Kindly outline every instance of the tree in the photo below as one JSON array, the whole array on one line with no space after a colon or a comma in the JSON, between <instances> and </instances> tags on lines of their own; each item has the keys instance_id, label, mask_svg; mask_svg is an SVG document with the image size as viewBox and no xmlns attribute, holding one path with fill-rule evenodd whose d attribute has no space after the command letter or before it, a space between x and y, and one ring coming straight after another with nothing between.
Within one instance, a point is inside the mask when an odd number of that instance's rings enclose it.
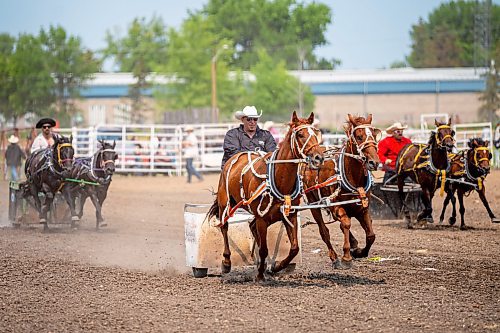
<instances>
[{"instance_id":1,"label":"tree","mask_svg":"<svg viewBox=\"0 0 500 333\"><path fill-rule=\"evenodd\" d=\"M211 104L211 65L214 60L216 68L217 106L225 115L229 114L235 104L244 96L244 92L241 73L235 72L235 76L230 80L227 61L232 53L232 43L228 40L220 40L213 32L212 22L199 14L194 14L185 20L179 30L170 29L168 33L169 42L168 49L168 62L157 69L173 79L165 88L156 95L164 108L171 110L177 110L199 108L208 108Z\"/></svg>"},{"instance_id":2,"label":"tree","mask_svg":"<svg viewBox=\"0 0 500 333\"><path fill-rule=\"evenodd\" d=\"M489 72L486 75L486 87L484 91L478 99L483 102L479 110L479 117L484 120L488 121L494 124L498 121L498 117L496 114L500 108L499 87L499 75L498 71L495 67L495 63L496 62L492 61Z\"/></svg>"},{"instance_id":3,"label":"tree","mask_svg":"<svg viewBox=\"0 0 500 333\"><path fill-rule=\"evenodd\" d=\"M28 113L33 113L39 115L48 114L52 111L52 106L55 100L53 92L54 88L54 80L47 66L46 55L38 38L34 36L26 34L21 34L17 40L14 51L8 59L8 75L10 84L9 91L9 106L6 114L7 118L12 118L15 124L18 118Z\"/></svg>"},{"instance_id":4,"label":"tree","mask_svg":"<svg viewBox=\"0 0 500 333\"><path fill-rule=\"evenodd\" d=\"M491 1L477 2L459 0L441 4L437 9L430 13L427 21L420 19L418 23L412 27L410 34L412 41L412 50L407 59L409 64L413 67L470 67L475 66L475 59L480 58L476 63L484 65L490 59L499 57L500 33L500 6L495 4L491 5ZM488 50L478 47L478 31L482 29L482 35L489 35L488 26L492 26L490 38L491 43ZM482 21L478 19L478 13L483 10L490 14L489 23L480 25Z\"/></svg>"},{"instance_id":5,"label":"tree","mask_svg":"<svg viewBox=\"0 0 500 333\"><path fill-rule=\"evenodd\" d=\"M121 38L118 36L114 36L108 31L106 34L107 47L103 51L104 59L112 57L121 70L127 72L131 72L137 82L129 87L129 96L132 101L132 112L131 117L133 122L141 122L143 117L142 113L146 108L143 98L143 91L151 87L146 77L160 65L165 63L167 59L167 55L166 51L168 43L166 28L161 18L155 16L147 22L145 18L135 18L128 29L127 36Z\"/></svg>"},{"instance_id":6,"label":"tree","mask_svg":"<svg viewBox=\"0 0 500 333\"><path fill-rule=\"evenodd\" d=\"M92 51L84 48L79 37L68 35L62 26L50 26L46 32L43 28L40 31L39 36L45 55L47 67L55 80L55 87L54 92L56 101L58 117L62 123L69 123L69 118L76 110L74 104L69 101L79 97L79 90L91 76L100 69L100 63L94 57Z\"/></svg>"},{"instance_id":7,"label":"tree","mask_svg":"<svg viewBox=\"0 0 500 333\"><path fill-rule=\"evenodd\" d=\"M8 118L9 113L11 113L11 107L9 101L9 97L12 93L12 89L13 87L9 70L9 63L14 50L16 39L8 34L4 33L5 34L0 34L0 113L4 118Z\"/></svg>"},{"instance_id":8,"label":"tree","mask_svg":"<svg viewBox=\"0 0 500 333\"><path fill-rule=\"evenodd\" d=\"M329 62L325 59L317 60L313 52L316 47L326 44L325 32L327 27L331 22L331 12L328 6L313 2L306 5L302 2L294 0L210 0L201 12L209 18L214 24L214 33L224 39L233 40L236 51L231 64L246 71L258 62L258 50L264 48L275 60L284 59L287 69L296 69L299 60L298 47L308 46L304 59L305 69L332 67L336 66L336 61Z\"/></svg>"},{"instance_id":9,"label":"tree","mask_svg":"<svg viewBox=\"0 0 500 333\"><path fill-rule=\"evenodd\" d=\"M293 110L299 110L300 89L302 90L303 106L303 114L307 114L313 109L314 97L307 86L301 85L299 80L289 74L286 68L284 60L277 62L270 57L265 50L258 51L259 61L252 69L252 72L255 76L255 81L251 85L251 92L250 94L252 103L258 108L264 110L267 118L271 118L280 121L288 121Z\"/></svg>"}]
</instances>

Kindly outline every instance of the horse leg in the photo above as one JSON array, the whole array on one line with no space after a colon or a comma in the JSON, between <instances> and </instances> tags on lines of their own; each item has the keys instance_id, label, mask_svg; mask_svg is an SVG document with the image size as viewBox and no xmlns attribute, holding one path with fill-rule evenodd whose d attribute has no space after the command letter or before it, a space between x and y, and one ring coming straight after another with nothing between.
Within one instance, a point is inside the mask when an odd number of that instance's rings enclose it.
<instances>
[{"instance_id":1,"label":"horse leg","mask_svg":"<svg viewBox=\"0 0 500 333\"><path fill-rule=\"evenodd\" d=\"M231 253L229 245L228 234L228 227L229 223L227 222L221 226L221 231L223 236L224 244L223 260L222 261L221 268L222 274L226 274L230 272L231 270Z\"/></svg>"},{"instance_id":2,"label":"horse leg","mask_svg":"<svg viewBox=\"0 0 500 333\"><path fill-rule=\"evenodd\" d=\"M64 186L62 193L64 197L70 208L71 220L72 227L74 227L74 223L80 220L75 210L75 205L74 200L72 194L72 190L71 186Z\"/></svg>"},{"instance_id":3,"label":"horse leg","mask_svg":"<svg viewBox=\"0 0 500 333\"><path fill-rule=\"evenodd\" d=\"M426 223L428 222L432 223L432 210L431 203L432 197L430 192L428 188L424 187L422 189L422 196L421 194L422 201L424 205L424 210L418 214L417 219L418 222L422 222Z\"/></svg>"},{"instance_id":4,"label":"horse leg","mask_svg":"<svg viewBox=\"0 0 500 333\"><path fill-rule=\"evenodd\" d=\"M455 191L454 189L451 193L452 210L452 214L449 218L448 221L450 225L454 225L456 222L456 217L457 213L456 212L456 204Z\"/></svg>"},{"instance_id":5,"label":"horse leg","mask_svg":"<svg viewBox=\"0 0 500 333\"><path fill-rule=\"evenodd\" d=\"M463 201L464 193L465 192L460 189L459 188L457 192L458 196L458 199L460 207L459 210L461 217L461 223L460 228L461 230L465 230L466 228L464 219L465 209L464 203Z\"/></svg>"},{"instance_id":6,"label":"horse leg","mask_svg":"<svg viewBox=\"0 0 500 333\"><path fill-rule=\"evenodd\" d=\"M439 224L441 224L443 223L446 209L451 199L452 195L451 190L449 189L447 189L446 194L447 194L445 199L443 203L443 205L440 216L439 220Z\"/></svg>"},{"instance_id":7,"label":"horse leg","mask_svg":"<svg viewBox=\"0 0 500 333\"><path fill-rule=\"evenodd\" d=\"M490 207L485 195L485 189L484 184L481 189L482 190L477 190L477 191L482 202L487 211L492 223L499 223L500 221L500 219L495 217L495 216Z\"/></svg>"},{"instance_id":8,"label":"horse leg","mask_svg":"<svg viewBox=\"0 0 500 333\"><path fill-rule=\"evenodd\" d=\"M352 268L352 257L350 249L350 235L351 219L342 207L338 207L336 211L335 215L339 217L340 223L340 227L342 231L344 236L343 249L343 255L341 260L337 260L334 264L335 268Z\"/></svg>"},{"instance_id":9,"label":"horse leg","mask_svg":"<svg viewBox=\"0 0 500 333\"><path fill-rule=\"evenodd\" d=\"M359 244L358 246L358 241L355 237L351 230L349 232L349 240L351 248L351 255L353 255L353 252L358 250Z\"/></svg>"},{"instance_id":10,"label":"horse leg","mask_svg":"<svg viewBox=\"0 0 500 333\"><path fill-rule=\"evenodd\" d=\"M261 218L256 218L256 229L258 237L257 238L257 244L259 248L259 256L258 273L256 277L256 282L262 282L265 280L264 273L266 269L267 264L266 263L266 259L268 255L267 238L267 230L268 226L266 221Z\"/></svg>"},{"instance_id":11,"label":"horse leg","mask_svg":"<svg viewBox=\"0 0 500 333\"><path fill-rule=\"evenodd\" d=\"M39 218L41 219L41 211L42 205L40 199L38 195L39 189L34 184L30 184L29 187L31 196L32 196L34 200L35 206L39 214ZM40 221L40 223L45 223L41 221Z\"/></svg>"},{"instance_id":12,"label":"horse leg","mask_svg":"<svg viewBox=\"0 0 500 333\"><path fill-rule=\"evenodd\" d=\"M402 175L398 175L397 179L398 191L398 195L400 203L401 208L403 211L403 222L407 222L406 223L408 229L412 229L413 225L409 211L409 210L405 202L404 184L404 180L406 176L404 174Z\"/></svg>"},{"instance_id":13,"label":"horse leg","mask_svg":"<svg viewBox=\"0 0 500 333\"><path fill-rule=\"evenodd\" d=\"M80 219L83 215L83 211L85 203L88 197L86 190L82 189L84 190L79 190L79 195L80 199L79 206L79 211L78 215Z\"/></svg>"},{"instance_id":14,"label":"horse leg","mask_svg":"<svg viewBox=\"0 0 500 333\"><path fill-rule=\"evenodd\" d=\"M366 241L364 249L358 249L352 253L355 258L360 258L367 257L372 246L375 241L376 237L373 228L373 222L370 213L368 209L363 211L363 214L360 219L357 218L365 232L365 241Z\"/></svg>"},{"instance_id":15,"label":"horse leg","mask_svg":"<svg viewBox=\"0 0 500 333\"><path fill-rule=\"evenodd\" d=\"M98 199L96 194L95 191L91 190L90 193L90 198L96 210L96 230L99 229L100 226L105 226L107 225L103 223L102 224L103 220L101 213L101 206Z\"/></svg>"},{"instance_id":16,"label":"horse leg","mask_svg":"<svg viewBox=\"0 0 500 333\"><path fill-rule=\"evenodd\" d=\"M288 238L290 242L290 249L288 254L286 258L276 263L272 266L271 271L274 273L278 272L287 267L294 258L295 258L299 251L298 236L298 232L297 217L296 213L289 215L288 219L292 225L288 224L290 223L283 222L287 233ZM267 243L266 245L266 253L267 251ZM267 227L266 229L266 235L267 233ZM276 246L280 246L277 243Z\"/></svg>"},{"instance_id":17,"label":"horse leg","mask_svg":"<svg viewBox=\"0 0 500 333\"><path fill-rule=\"evenodd\" d=\"M323 241L326 245L328 249L328 255L333 264L337 259L338 257L331 243L329 231L324 222L324 220L320 209L312 209L310 210L312 214L312 215L318 226L320 235Z\"/></svg>"}]
</instances>

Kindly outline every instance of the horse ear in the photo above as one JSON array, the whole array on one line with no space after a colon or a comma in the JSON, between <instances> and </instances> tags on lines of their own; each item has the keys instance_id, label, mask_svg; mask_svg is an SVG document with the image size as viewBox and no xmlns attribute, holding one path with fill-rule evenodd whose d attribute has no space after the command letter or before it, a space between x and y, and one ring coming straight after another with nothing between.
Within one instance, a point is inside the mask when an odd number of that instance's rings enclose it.
<instances>
[{"instance_id":1,"label":"horse ear","mask_svg":"<svg viewBox=\"0 0 500 333\"><path fill-rule=\"evenodd\" d=\"M366 122L369 124L371 124L372 120L372 114L369 114L367 118L366 117Z\"/></svg>"},{"instance_id":2,"label":"horse ear","mask_svg":"<svg viewBox=\"0 0 500 333\"><path fill-rule=\"evenodd\" d=\"M484 144L486 146L484 147L489 147L490 141L488 140L486 140Z\"/></svg>"},{"instance_id":3,"label":"horse ear","mask_svg":"<svg viewBox=\"0 0 500 333\"><path fill-rule=\"evenodd\" d=\"M59 142L58 137L59 139L58 135L54 134L52 134L52 137L54 141L54 145L55 145Z\"/></svg>"},{"instance_id":4,"label":"horse ear","mask_svg":"<svg viewBox=\"0 0 500 333\"><path fill-rule=\"evenodd\" d=\"M450 126L451 124L451 118L449 118L447 125Z\"/></svg>"},{"instance_id":5,"label":"horse ear","mask_svg":"<svg viewBox=\"0 0 500 333\"><path fill-rule=\"evenodd\" d=\"M299 121L296 111L294 109L292 116L292 120L291 118L292 123L295 123Z\"/></svg>"},{"instance_id":6,"label":"horse ear","mask_svg":"<svg viewBox=\"0 0 500 333\"><path fill-rule=\"evenodd\" d=\"M314 120L314 112L311 112L310 116L308 118L308 122L309 124L313 124Z\"/></svg>"},{"instance_id":7,"label":"horse ear","mask_svg":"<svg viewBox=\"0 0 500 333\"><path fill-rule=\"evenodd\" d=\"M113 142L112 149L114 149L116 145L116 141L114 139Z\"/></svg>"},{"instance_id":8,"label":"horse ear","mask_svg":"<svg viewBox=\"0 0 500 333\"><path fill-rule=\"evenodd\" d=\"M69 142L72 143L73 139L72 133L69 138Z\"/></svg>"},{"instance_id":9,"label":"horse ear","mask_svg":"<svg viewBox=\"0 0 500 333\"><path fill-rule=\"evenodd\" d=\"M347 116L350 123L354 124L355 122L353 116L350 114L347 115Z\"/></svg>"},{"instance_id":10,"label":"horse ear","mask_svg":"<svg viewBox=\"0 0 500 333\"><path fill-rule=\"evenodd\" d=\"M438 126L439 128L440 124L437 119L435 119L435 124L437 128Z\"/></svg>"}]
</instances>

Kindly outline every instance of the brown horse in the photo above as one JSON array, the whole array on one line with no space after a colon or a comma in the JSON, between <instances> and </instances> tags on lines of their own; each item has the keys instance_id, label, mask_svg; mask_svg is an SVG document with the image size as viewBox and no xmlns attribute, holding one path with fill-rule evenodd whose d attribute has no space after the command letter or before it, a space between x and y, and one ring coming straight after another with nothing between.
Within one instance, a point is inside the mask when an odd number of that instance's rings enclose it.
<instances>
[{"instance_id":1,"label":"brown horse","mask_svg":"<svg viewBox=\"0 0 500 333\"><path fill-rule=\"evenodd\" d=\"M443 195L447 175L450 170L450 163L448 159L448 154L453 148L455 143L454 138L455 133L451 127L451 120L446 123L441 123L435 120L436 127L436 131L432 131L427 145L423 144L410 144L404 147L399 153L396 164L398 189L400 201L403 208L408 228L413 228L408 209L404 202L404 181L408 176L416 183L420 184L422 191L422 201L424 206L424 210L418 214L417 219L418 223L433 223L432 212L432 199L437 188L441 188L441 195Z\"/></svg>"},{"instance_id":2,"label":"brown horse","mask_svg":"<svg viewBox=\"0 0 500 333\"><path fill-rule=\"evenodd\" d=\"M272 265L271 272L277 272L287 267L299 251L297 232L297 212L290 208L299 204L302 191L302 184L298 172L298 164L306 162L312 167L319 167L323 162L323 157L319 145L321 133L312 126L314 119L313 112L307 119L299 118L294 111L288 131L279 148L275 151L264 155L254 152L247 152L239 153L231 157L225 164L220 177L216 198L207 215L208 220L215 216L219 218L224 242L223 262L221 267L224 274L231 271L231 255L228 238L228 226L227 219L235 212L238 207L243 207L254 215L254 219L250 224L250 228L258 246L260 259L258 267L257 281L263 281L268 253L267 240L267 228L272 224L279 221L283 221L291 246L288 256L282 261Z\"/></svg>"},{"instance_id":3,"label":"brown horse","mask_svg":"<svg viewBox=\"0 0 500 333\"><path fill-rule=\"evenodd\" d=\"M329 205L328 210L334 220L340 221L340 227L344 235L343 258L339 260L330 240L329 231L325 224L320 208L311 209L312 214L318 226L321 237L327 246L333 267L338 268L350 267L352 262L352 256L358 258L367 256L371 247L375 240L375 235L372 225L372 219L369 212L369 201L372 182L370 171L376 170L380 162L377 152L377 136L381 133L371 125L372 117L371 113L367 118L349 116L344 129L348 139L341 149L324 151L324 156L332 155L332 158L326 158L324 164L316 170L306 168L304 180L306 196L309 203L325 203ZM356 218L361 224L366 236L366 243L363 249L358 247L358 242L350 230L352 217Z\"/></svg>"},{"instance_id":4,"label":"brown horse","mask_svg":"<svg viewBox=\"0 0 500 333\"><path fill-rule=\"evenodd\" d=\"M44 230L48 229L47 222L47 214L52 204L55 195L64 185L65 180L70 174L73 163L74 151L72 144L72 135L68 138L57 135L53 135L54 141L54 145L51 147L35 151L26 162L25 167L25 173L28 181L24 184L25 192L25 196L33 196L36 207L39 213L39 222L44 225ZM76 223L79 219L75 211L75 207L68 191L62 191L66 200L70 207L72 226L74 227ZM39 191L43 193L46 198L42 204L38 195Z\"/></svg>"},{"instance_id":5,"label":"brown horse","mask_svg":"<svg viewBox=\"0 0 500 333\"><path fill-rule=\"evenodd\" d=\"M490 207L486 198L485 191L484 181L490 170L490 162L492 155L489 149L489 141L485 141L481 138L471 138L468 143L469 148L460 152L452 157L450 174L446 189L447 195L445 199L440 217L440 223L443 222L446 208L451 199L452 202L452 216L448 219L450 226L456 222L456 200L454 195L457 191L460 205L461 223L460 229L464 230L466 228L464 218L465 208L463 202L464 195L469 195L472 190L477 191L482 202L487 211L490 218L493 223L499 223L500 219L496 218Z\"/></svg>"}]
</instances>

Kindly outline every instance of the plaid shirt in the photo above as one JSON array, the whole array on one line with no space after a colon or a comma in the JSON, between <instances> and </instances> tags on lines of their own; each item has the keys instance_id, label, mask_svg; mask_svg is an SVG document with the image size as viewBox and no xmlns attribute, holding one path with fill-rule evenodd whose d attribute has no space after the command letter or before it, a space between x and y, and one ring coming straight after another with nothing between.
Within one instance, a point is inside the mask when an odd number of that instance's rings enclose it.
<instances>
[{"instance_id":1,"label":"plaid shirt","mask_svg":"<svg viewBox=\"0 0 500 333\"><path fill-rule=\"evenodd\" d=\"M224 152L221 168L223 168L228 159L239 152L251 151L262 150L260 151L270 152L276 150L276 142L272 135L269 131L261 129L257 126L256 132L252 138L243 130L243 125L241 125L237 128L231 129L226 133L223 146Z\"/></svg>"}]
</instances>

